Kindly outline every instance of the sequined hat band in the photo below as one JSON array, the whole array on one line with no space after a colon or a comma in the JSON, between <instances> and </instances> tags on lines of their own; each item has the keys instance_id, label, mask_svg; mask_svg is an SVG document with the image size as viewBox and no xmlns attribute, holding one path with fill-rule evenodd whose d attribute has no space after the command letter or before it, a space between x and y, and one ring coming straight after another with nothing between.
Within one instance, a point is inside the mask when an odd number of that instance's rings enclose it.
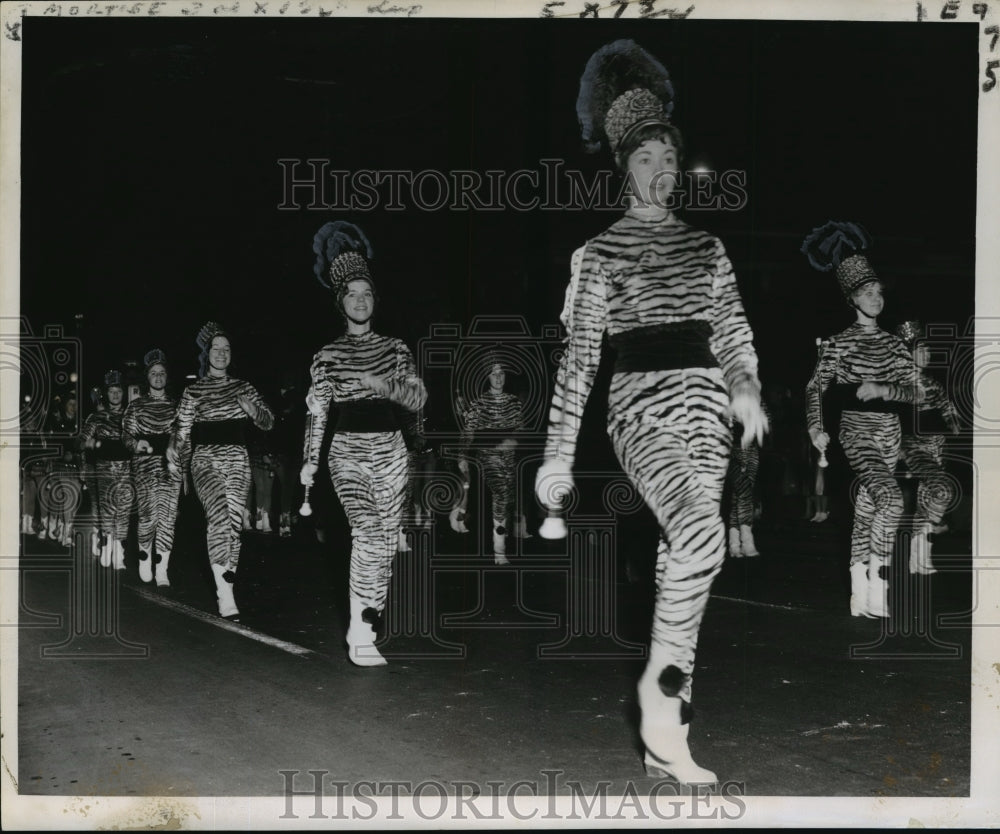
<instances>
[{"instance_id":1,"label":"sequined hat band","mask_svg":"<svg viewBox=\"0 0 1000 834\"><path fill-rule=\"evenodd\" d=\"M609 109L605 119L605 130L612 150L617 152L625 138L634 131L647 125L662 125L666 127L671 124L660 99L647 89L638 88L627 91L616 98Z\"/></svg>"},{"instance_id":2,"label":"sequined hat band","mask_svg":"<svg viewBox=\"0 0 1000 834\"><path fill-rule=\"evenodd\" d=\"M339 255L331 262L329 270L330 288L338 298L342 296L349 282L355 280L365 280L374 288L374 283L366 260L359 252L349 251Z\"/></svg>"},{"instance_id":3,"label":"sequined hat band","mask_svg":"<svg viewBox=\"0 0 1000 834\"><path fill-rule=\"evenodd\" d=\"M879 280L873 268L865 256L861 254L853 254L843 259L836 267L836 275L841 288L845 296L849 297L862 286Z\"/></svg>"}]
</instances>

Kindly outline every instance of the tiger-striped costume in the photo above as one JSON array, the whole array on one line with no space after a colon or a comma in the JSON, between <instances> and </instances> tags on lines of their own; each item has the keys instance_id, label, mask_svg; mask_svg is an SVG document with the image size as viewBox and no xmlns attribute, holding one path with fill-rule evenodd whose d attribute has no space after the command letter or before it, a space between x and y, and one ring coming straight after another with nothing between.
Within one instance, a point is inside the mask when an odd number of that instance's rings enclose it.
<instances>
[{"instance_id":1,"label":"tiger-striped costume","mask_svg":"<svg viewBox=\"0 0 1000 834\"><path fill-rule=\"evenodd\" d=\"M754 520L754 490L758 473L760 450L755 441L745 448L735 442L732 452L727 478L731 493L729 520L729 526L733 528L752 525Z\"/></svg>"},{"instance_id":2,"label":"tiger-striped costume","mask_svg":"<svg viewBox=\"0 0 1000 834\"><path fill-rule=\"evenodd\" d=\"M126 539L134 495L129 467L128 452L122 440L123 409L121 405L115 406L108 405L105 409L92 413L85 422L80 437L81 446L91 440L101 444L85 452L89 461L93 462L93 486L96 490L100 532L109 539L122 542Z\"/></svg>"},{"instance_id":3,"label":"tiger-striped costume","mask_svg":"<svg viewBox=\"0 0 1000 834\"><path fill-rule=\"evenodd\" d=\"M924 393L924 399L918 406L920 424L916 427L921 433L914 433L913 427L908 425L902 437L901 452L908 469L918 480L916 530L927 529L939 523L955 497L954 488L942 465L942 454L945 441L945 434L930 433L936 430L957 432L959 427L957 411L940 383L921 371L919 384ZM923 417L932 416L940 418L934 422L941 425L924 425ZM912 415L903 414L904 422L908 424L912 421Z\"/></svg>"},{"instance_id":4,"label":"tiger-striped costume","mask_svg":"<svg viewBox=\"0 0 1000 834\"><path fill-rule=\"evenodd\" d=\"M522 404L517 396L504 392L497 394L491 391L471 403L463 416L462 442L466 453L470 444L475 441L477 447L474 454L479 462L492 499L492 515L495 531L501 536L511 529L514 512L515 488L515 460L516 450L513 445L503 441L514 440L516 433L522 430L524 425Z\"/></svg>"},{"instance_id":5,"label":"tiger-striped costume","mask_svg":"<svg viewBox=\"0 0 1000 834\"><path fill-rule=\"evenodd\" d=\"M206 512L208 552L211 563L236 571L240 554L242 515L250 485L251 473L245 435L249 418L236 399L243 394L259 409L253 424L266 432L273 424L273 414L259 393L250 383L227 376L206 376L187 386L181 398L170 443L179 460L186 466L189 460L191 476L197 494Z\"/></svg>"},{"instance_id":6,"label":"tiger-striped costume","mask_svg":"<svg viewBox=\"0 0 1000 834\"><path fill-rule=\"evenodd\" d=\"M343 335L316 353L310 370L312 382L307 398L311 416L307 425L304 455L306 462L318 466L320 449L332 404L338 406L338 418L329 449L328 464L332 482L352 529L352 545L349 586L351 595L363 601L364 607L383 611L398 541L408 472L407 450L393 403L412 411L422 407L427 395L423 382L416 376L413 355L402 341L369 332ZM384 399L365 387L355 376L368 372L388 381L389 391Z\"/></svg>"},{"instance_id":7,"label":"tiger-striped costume","mask_svg":"<svg viewBox=\"0 0 1000 834\"><path fill-rule=\"evenodd\" d=\"M181 483L180 479L171 475L166 466L165 452L177 408L177 401L172 397L147 394L131 402L123 415L122 439L131 456L131 470L138 508L138 546L145 554L151 554L154 546L161 555L172 550ZM139 440L146 440L154 450L150 453L136 453Z\"/></svg>"},{"instance_id":8,"label":"tiger-striped costume","mask_svg":"<svg viewBox=\"0 0 1000 834\"><path fill-rule=\"evenodd\" d=\"M572 463L582 415L600 359L602 337L606 330L618 354L609 394L608 431L621 465L657 518L661 533L656 572L657 590L652 637L658 656L684 673L677 694L690 703L696 641L712 581L726 554L720 504L731 444L728 410L732 393L759 390L756 355L729 259L720 241L672 216L649 222L629 213L573 256L580 273L569 286L563 316L569 339L557 376L546 449L546 459L561 458Z\"/></svg>"},{"instance_id":9,"label":"tiger-striped costume","mask_svg":"<svg viewBox=\"0 0 1000 834\"><path fill-rule=\"evenodd\" d=\"M901 437L899 418L892 403L913 403L921 399L914 381L912 357L901 340L876 326L855 323L825 343L822 355L806 388L807 425L810 430L822 428L821 400L825 397L837 400L829 406L842 408L838 438L859 484L855 506L855 519L852 533L851 564L867 563L872 555L890 563L897 529L903 510L902 493L894 474L900 451ZM861 403L852 394L864 381L887 383L891 392L885 399ZM831 390L831 384L845 387Z\"/></svg>"}]
</instances>

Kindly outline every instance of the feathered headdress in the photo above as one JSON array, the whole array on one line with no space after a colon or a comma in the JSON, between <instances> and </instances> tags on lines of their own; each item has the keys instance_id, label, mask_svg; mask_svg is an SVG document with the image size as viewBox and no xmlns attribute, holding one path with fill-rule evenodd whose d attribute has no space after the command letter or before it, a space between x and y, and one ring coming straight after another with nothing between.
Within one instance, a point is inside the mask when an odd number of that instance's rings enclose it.
<instances>
[{"instance_id":1,"label":"feathered headdress","mask_svg":"<svg viewBox=\"0 0 1000 834\"><path fill-rule=\"evenodd\" d=\"M620 39L602 47L590 57L581 79L576 109L586 150L595 153L604 141L613 153L617 151L626 137L640 127L652 124L669 125L673 107L674 90L667 70L662 64L632 40Z\"/></svg>"},{"instance_id":2,"label":"feathered headdress","mask_svg":"<svg viewBox=\"0 0 1000 834\"><path fill-rule=\"evenodd\" d=\"M901 323L896 329L896 335L911 349L915 341L924 335L924 327L923 323L917 320L912 320Z\"/></svg>"},{"instance_id":3,"label":"feathered headdress","mask_svg":"<svg viewBox=\"0 0 1000 834\"><path fill-rule=\"evenodd\" d=\"M317 257L314 267L314 271L319 283L340 299L349 281L361 279L366 280L374 289L374 282L370 273L367 261L373 257L372 246L360 228L346 221L333 221L324 224L314 236L313 250Z\"/></svg>"},{"instance_id":4,"label":"feathered headdress","mask_svg":"<svg viewBox=\"0 0 1000 834\"><path fill-rule=\"evenodd\" d=\"M864 228L853 222L830 221L822 226L815 228L806 238L800 249L815 269L825 272L835 270L839 284L845 296L849 297L859 288L868 283L879 280L869 261L862 253L872 245L872 239Z\"/></svg>"},{"instance_id":5,"label":"feathered headdress","mask_svg":"<svg viewBox=\"0 0 1000 834\"><path fill-rule=\"evenodd\" d=\"M145 354L143 361L146 372L148 372L153 365L158 364L166 365L166 355L162 350L154 348Z\"/></svg>"},{"instance_id":6,"label":"feathered headdress","mask_svg":"<svg viewBox=\"0 0 1000 834\"><path fill-rule=\"evenodd\" d=\"M122 387L123 386L121 373L116 370L110 370L105 373L103 382L105 390L114 386Z\"/></svg>"}]
</instances>

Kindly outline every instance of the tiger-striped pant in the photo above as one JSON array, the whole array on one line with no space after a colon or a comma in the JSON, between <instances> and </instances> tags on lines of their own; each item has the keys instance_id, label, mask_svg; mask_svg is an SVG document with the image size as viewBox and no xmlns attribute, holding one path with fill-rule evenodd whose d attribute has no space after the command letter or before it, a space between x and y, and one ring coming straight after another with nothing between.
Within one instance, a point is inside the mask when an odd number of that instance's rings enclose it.
<instances>
[{"instance_id":1,"label":"tiger-striped pant","mask_svg":"<svg viewBox=\"0 0 1000 834\"><path fill-rule=\"evenodd\" d=\"M951 480L945 472L942 463L942 453L945 440L944 436L938 435L926 437L907 436L902 439L901 451L908 469L919 481L917 491L917 516L915 520L918 530L927 526L939 524L944 514L950 507L955 497L955 491Z\"/></svg>"},{"instance_id":2,"label":"tiger-striped pant","mask_svg":"<svg viewBox=\"0 0 1000 834\"><path fill-rule=\"evenodd\" d=\"M730 429L724 417L729 398L723 390L701 389L701 396L692 396L667 408L665 416L651 420L612 420L608 431L621 465L657 519L661 530L656 569L656 597L651 640L661 649L667 665L677 666L685 676L679 696L690 703L697 637L713 581L725 558L725 537L720 505L732 439Z\"/></svg>"},{"instance_id":3,"label":"tiger-striped pant","mask_svg":"<svg viewBox=\"0 0 1000 834\"><path fill-rule=\"evenodd\" d=\"M754 489L757 477L759 464L759 448L755 443L746 448L738 445L733 448L728 469L727 480L730 490L729 526L735 528L742 525L751 526L754 519Z\"/></svg>"},{"instance_id":4,"label":"tiger-striped pant","mask_svg":"<svg viewBox=\"0 0 1000 834\"><path fill-rule=\"evenodd\" d=\"M128 460L114 460L112 461L98 461L94 467L93 484L96 490L99 519L99 528L105 536L118 541L124 541L127 536L130 516L134 498L134 492Z\"/></svg>"},{"instance_id":5,"label":"tiger-striped pant","mask_svg":"<svg viewBox=\"0 0 1000 834\"><path fill-rule=\"evenodd\" d=\"M851 564L868 562L872 554L890 563L896 534L903 511L903 496L894 473L899 456L901 439L898 418L890 414L871 413L852 421L852 415L845 411L842 421L839 439L856 479L857 491L854 510L855 514L851 544Z\"/></svg>"},{"instance_id":6,"label":"tiger-striped pant","mask_svg":"<svg viewBox=\"0 0 1000 834\"><path fill-rule=\"evenodd\" d=\"M132 457L132 476L135 489L138 512L138 546L144 553L152 553L154 542L158 553L168 553L172 550L181 484L181 480L170 475L160 454Z\"/></svg>"},{"instance_id":7,"label":"tiger-striped pant","mask_svg":"<svg viewBox=\"0 0 1000 834\"><path fill-rule=\"evenodd\" d=\"M491 495L493 525L501 526L508 532L513 521L515 466L515 452L489 449L481 449L476 454L482 469L486 485Z\"/></svg>"},{"instance_id":8,"label":"tiger-striped pant","mask_svg":"<svg viewBox=\"0 0 1000 834\"><path fill-rule=\"evenodd\" d=\"M385 604L392 572L392 562L397 549L408 475L408 455L401 432L351 433L337 432L332 438L328 459L332 483L351 527L352 541L349 585L350 593L363 601L364 607L382 611Z\"/></svg>"},{"instance_id":9,"label":"tiger-striped pant","mask_svg":"<svg viewBox=\"0 0 1000 834\"><path fill-rule=\"evenodd\" d=\"M251 473L249 458L245 447L234 445L199 445L194 450L191 461L191 474L194 487L206 513L208 555L212 564L225 565L235 572L239 561L241 541L242 513L250 487Z\"/></svg>"}]
</instances>

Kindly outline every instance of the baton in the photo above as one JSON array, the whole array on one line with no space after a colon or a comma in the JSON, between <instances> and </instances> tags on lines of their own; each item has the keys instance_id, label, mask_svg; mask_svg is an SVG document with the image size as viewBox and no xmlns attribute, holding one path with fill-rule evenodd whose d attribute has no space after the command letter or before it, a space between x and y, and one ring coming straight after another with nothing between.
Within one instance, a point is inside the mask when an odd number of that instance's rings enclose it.
<instances>
[{"instance_id":1,"label":"baton","mask_svg":"<svg viewBox=\"0 0 1000 834\"><path fill-rule=\"evenodd\" d=\"M823 422L822 387L818 386L817 388L819 400L819 423L820 431L824 432ZM828 462L825 454L825 450L820 451L818 463L819 468L828 468ZM823 339L818 337L816 340L818 355L818 363L822 363L823 347Z\"/></svg>"}]
</instances>

